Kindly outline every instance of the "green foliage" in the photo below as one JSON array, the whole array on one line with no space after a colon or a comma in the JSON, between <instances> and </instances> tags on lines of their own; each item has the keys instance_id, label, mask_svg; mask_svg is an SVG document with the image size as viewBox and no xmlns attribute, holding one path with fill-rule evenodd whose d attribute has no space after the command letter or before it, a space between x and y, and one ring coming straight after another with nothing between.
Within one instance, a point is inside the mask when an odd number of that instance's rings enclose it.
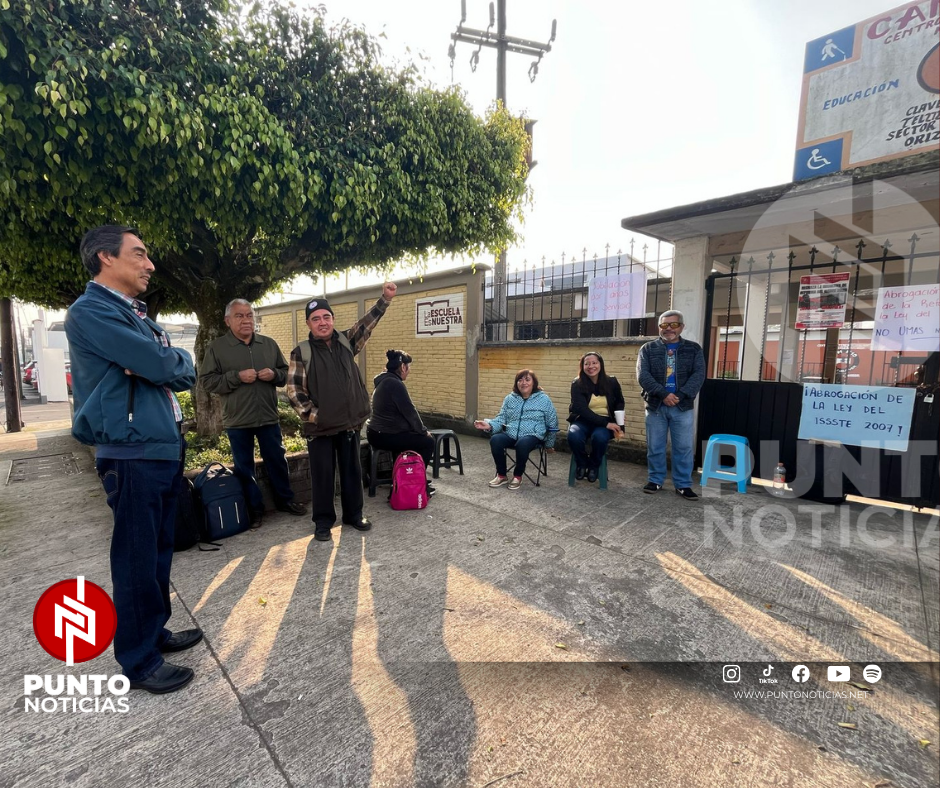
<instances>
[{"instance_id":1,"label":"green foliage","mask_svg":"<svg viewBox=\"0 0 940 788\"><path fill-rule=\"evenodd\" d=\"M195 409L194 409L192 396L189 391L176 393L178 401L180 405L184 422L195 419Z\"/></svg>"},{"instance_id":2,"label":"green foliage","mask_svg":"<svg viewBox=\"0 0 940 788\"><path fill-rule=\"evenodd\" d=\"M86 228L111 220L137 226L158 267L147 299L152 308L192 311L213 331L221 324L222 305L235 296L253 299L297 274L382 266L405 255L493 250L514 241L513 224L526 200L523 126L499 108L477 119L457 90L438 91L421 84L414 69L392 70L381 63L375 41L347 22L328 29L322 9L303 13L275 2L246 12L223 0L123 2L119 0L0 0L0 293L51 306L64 307L80 293L88 277L77 258L78 241Z\"/></svg>"},{"instance_id":3,"label":"green foliage","mask_svg":"<svg viewBox=\"0 0 940 788\"><path fill-rule=\"evenodd\" d=\"M206 438L200 437L194 431L186 434L187 447L185 465L186 470L199 469L211 462L221 462L229 466L233 463L230 441L226 433ZM278 419L282 432L283 442L288 453L307 451L306 439L302 436L300 418L287 402L278 401ZM183 392L177 394L183 414L184 421L194 418L191 392ZM262 459L255 444L255 459Z\"/></svg>"},{"instance_id":4,"label":"green foliage","mask_svg":"<svg viewBox=\"0 0 940 788\"><path fill-rule=\"evenodd\" d=\"M301 422L300 418L290 405L286 401L278 400L278 418L282 433L285 437L298 435L301 430Z\"/></svg>"}]
</instances>

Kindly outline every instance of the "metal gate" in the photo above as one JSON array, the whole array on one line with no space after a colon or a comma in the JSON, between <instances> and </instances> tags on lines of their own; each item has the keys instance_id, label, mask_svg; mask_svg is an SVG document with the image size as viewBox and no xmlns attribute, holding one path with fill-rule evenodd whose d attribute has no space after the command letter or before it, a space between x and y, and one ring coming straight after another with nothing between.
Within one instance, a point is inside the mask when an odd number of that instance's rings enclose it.
<instances>
[{"instance_id":1,"label":"metal gate","mask_svg":"<svg viewBox=\"0 0 940 788\"><path fill-rule=\"evenodd\" d=\"M825 253L815 247L768 253L764 259L718 261L706 284L705 355L708 376L699 399L699 444L717 432L744 435L755 448L763 441L777 442L777 456L758 458L755 474L768 480L778 459L786 464L789 480L796 476L802 383L836 383L909 388L916 394L910 440L932 442L932 450L920 458L920 488L915 491L901 483L910 458L896 452L845 447L858 461L878 470L878 498L920 506L939 504L940 488L937 442L940 431L940 402L938 380L940 353L871 350L878 288L938 284L938 252L914 233L899 245L905 252L896 254L892 241L885 241L874 254L865 255L870 243L862 239L851 245L852 255L835 246ZM808 305L807 288L801 289L801 276L830 274L843 285L821 295L822 305L844 310L844 323L830 327L798 329L798 316ZM873 485L862 490L848 478L844 492L867 495ZM875 464L867 453L878 451Z\"/></svg>"}]
</instances>

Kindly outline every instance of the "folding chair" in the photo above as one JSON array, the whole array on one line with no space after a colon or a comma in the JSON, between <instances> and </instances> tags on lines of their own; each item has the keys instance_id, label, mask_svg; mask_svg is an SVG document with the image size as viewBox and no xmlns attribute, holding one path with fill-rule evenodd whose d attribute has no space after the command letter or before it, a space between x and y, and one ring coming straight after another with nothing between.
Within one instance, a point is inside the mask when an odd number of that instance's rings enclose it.
<instances>
[{"instance_id":1,"label":"folding chair","mask_svg":"<svg viewBox=\"0 0 940 788\"><path fill-rule=\"evenodd\" d=\"M533 459L534 451L530 453L526 463L526 467L523 472L525 477L536 486L540 486L540 477L548 475L547 466L547 451L544 442L540 442L537 446L538 452L538 460ZM507 468L514 467L516 462L515 455L515 448L506 448L504 452L507 462ZM529 472L530 465L534 470L537 476L533 479Z\"/></svg>"}]
</instances>

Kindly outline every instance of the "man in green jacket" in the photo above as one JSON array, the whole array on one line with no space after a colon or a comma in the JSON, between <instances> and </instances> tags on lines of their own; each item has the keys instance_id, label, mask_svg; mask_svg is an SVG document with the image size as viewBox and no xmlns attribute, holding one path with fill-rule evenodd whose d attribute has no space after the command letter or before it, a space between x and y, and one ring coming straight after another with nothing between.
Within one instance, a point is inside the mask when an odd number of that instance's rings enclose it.
<instances>
[{"instance_id":1,"label":"man in green jacket","mask_svg":"<svg viewBox=\"0 0 940 788\"><path fill-rule=\"evenodd\" d=\"M306 508L293 500L285 449L278 420L276 388L286 384L288 365L276 342L271 338L255 333L253 306L245 299L234 299L226 307L224 319L229 331L209 346L200 369L200 377L206 390L221 395L223 404L223 424L231 443L235 474L241 479L245 490L252 525L259 527L264 510L263 498L255 478L254 443L256 438L272 486L277 510L300 516L306 514Z\"/></svg>"}]
</instances>

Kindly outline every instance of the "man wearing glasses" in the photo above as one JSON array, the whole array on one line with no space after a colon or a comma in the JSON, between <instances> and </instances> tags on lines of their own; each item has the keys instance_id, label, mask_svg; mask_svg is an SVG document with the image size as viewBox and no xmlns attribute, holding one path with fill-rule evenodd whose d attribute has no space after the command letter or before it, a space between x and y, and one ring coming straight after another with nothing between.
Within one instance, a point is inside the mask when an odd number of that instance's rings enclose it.
<instances>
[{"instance_id":1,"label":"man wearing glasses","mask_svg":"<svg viewBox=\"0 0 940 788\"><path fill-rule=\"evenodd\" d=\"M671 435L672 451L672 474L677 494L690 501L699 497L691 488L694 456L693 447L694 424L693 419L694 401L705 379L705 366L702 348L697 343L681 338L685 320L680 312L670 309L661 315L659 321L660 334L658 339L645 344L640 351L637 364L637 377L646 405L646 417L645 421L648 452L648 483L642 488L645 493L654 494L662 488L666 474L666 452L667 434Z\"/></svg>"},{"instance_id":2,"label":"man wearing glasses","mask_svg":"<svg viewBox=\"0 0 940 788\"><path fill-rule=\"evenodd\" d=\"M306 507L295 502L289 479L289 471L278 417L276 388L286 384L288 365L275 340L256 333L252 305L244 299L234 299L225 307L224 320L229 331L209 345L200 369L200 378L207 391L221 395L223 408L223 425L230 439L235 473L243 483L252 527L260 527L264 511L263 497L255 478L254 444L256 438L274 496L276 509L297 516L306 514Z\"/></svg>"}]
</instances>

